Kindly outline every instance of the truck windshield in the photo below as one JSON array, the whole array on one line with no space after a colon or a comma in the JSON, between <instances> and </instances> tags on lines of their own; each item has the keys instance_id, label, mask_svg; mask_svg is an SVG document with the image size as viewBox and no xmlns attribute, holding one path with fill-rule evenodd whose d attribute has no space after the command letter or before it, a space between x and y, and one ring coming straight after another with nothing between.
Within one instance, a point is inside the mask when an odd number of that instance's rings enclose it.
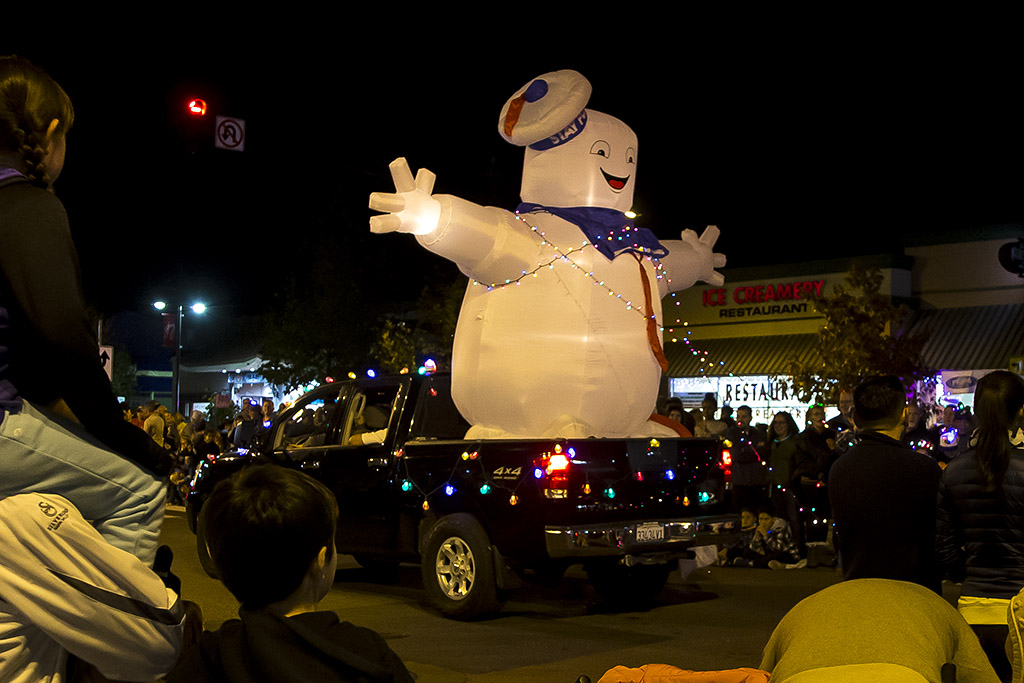
<instances>
[{"instance_id":1,"label":"truck windshield","mask_svg":"<svg viewBox=\"0 0 1024 683\"><path fill-rule=\"evenodd\" d=\"M334 427L338 397L334 394L323 397L313 398L300 407L280 429L283 436L280 445L286 447L304 447L325 445Z\"/></svg>"}]
</instances>

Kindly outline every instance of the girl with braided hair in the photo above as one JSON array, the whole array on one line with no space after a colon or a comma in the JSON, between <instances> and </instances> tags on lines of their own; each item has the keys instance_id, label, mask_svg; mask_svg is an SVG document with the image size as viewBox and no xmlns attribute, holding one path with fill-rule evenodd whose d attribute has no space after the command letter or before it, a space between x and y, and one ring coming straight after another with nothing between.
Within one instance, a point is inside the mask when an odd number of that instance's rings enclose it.
<instances>
[{"instance_id":1,"label":"girl with braided hair","mask_svg":"<svg viewBox=\"0 0 1024 683\"><path fill-rule=\"evenodd\" d=\"M48 74L21 57L0 57L0 499L20 493L41 492L68 497L109 542L151 564L155 556L163 512L165 489L161 475L169 471L170 458L142 431L125 421L99 358L97 343L82 295L77 254L71 238L65 210L52 188L64 164L66 135L74 120L74 109L66 93Z\"/></svg>"}]
</instances>

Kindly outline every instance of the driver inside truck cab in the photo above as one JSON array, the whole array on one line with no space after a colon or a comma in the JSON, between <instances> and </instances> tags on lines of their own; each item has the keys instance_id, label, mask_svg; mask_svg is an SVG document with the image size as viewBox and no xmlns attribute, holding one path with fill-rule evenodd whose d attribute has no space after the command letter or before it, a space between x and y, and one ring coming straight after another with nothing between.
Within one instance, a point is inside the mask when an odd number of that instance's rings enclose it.
<instances>
[{"instance_id":1,"label":"driver inside truck cab","mask_svg":"<svg viewBox=\"0 0 1024 683\"><path fill-rule=\"evenodd\" d=\"M366 395L359 394L353 404L353 418L351 435L348 441L348 445L374 445L383 443L387 433L387 427L390 415L391 405L386 403L380 404L367 404Z\"/></svg>"}]
</instances>

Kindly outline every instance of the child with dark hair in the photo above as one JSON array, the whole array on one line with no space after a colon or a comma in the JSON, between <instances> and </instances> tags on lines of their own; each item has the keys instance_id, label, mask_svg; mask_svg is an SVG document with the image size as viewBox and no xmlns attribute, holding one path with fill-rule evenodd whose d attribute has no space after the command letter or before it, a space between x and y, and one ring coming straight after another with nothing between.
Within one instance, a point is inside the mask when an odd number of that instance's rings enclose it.
<instances>
[{"instance_id":1,"label":"child with dark hair","mask_svg":"<svg viewBox=\"0 0 1024 683\"><path fill-rule=\"evenodd\" d=\"M224 584L240 602L239 619L226 622L218 631L204 633L198 645L187 652L168 678L168 683L202 683L206 681L263 681L278 683L314 681L413 681L407 669L378 633L340 621L335 612L315 610L333 584L337 560L334 542L338 513L337 500L321 483L296 470L267 465L247 468L217 485L203 508L200 521L211 556Z\"/></svg>"},{"instance_id":2,"label":"child with dark hair","mask_svg":"<svg viewBox=\"0 0 1024 683\"><path fill-rule=\"evenodd\" d=\"M772 569L798 569L806 566L806 561L799 558L798 547L793 537L790 526L784 519L774 516L769 508L761 508L758 512L758 525L754 532L753 538L750 543L751 550L763 557L763 564L758 563L754 566L766 566Z\"/></svg>"},{"instance_id":3,"label":"child with dark hair","mask_svg":"<svg viewBox=\"0 0 1024 683\"><path fill-rule=\"evenodd\" d=\"M725 545L719 550L719 564L725 566L749 566L750 561L744 556L751 552L749 548L758 524L756 513L751 508L742 508L740 515L741 528L734 541Z\"/></svg>"},{"instance_id":4,"label":"child with dark hair","mask_svg":"<svg viewBox=\"0 0 1024 683\"><path fill-rule=\"evenodd\" d=\"M780 569L802 568L807 565L805 560L800 560L797 544L793 538L789 524L784 519L775 517L768 508L761 508L756 516L751 509L747 508L741 511L742 530L737 543L722 550L719 555L722 563L734 566Z\"/></svg>"}]
</instances>

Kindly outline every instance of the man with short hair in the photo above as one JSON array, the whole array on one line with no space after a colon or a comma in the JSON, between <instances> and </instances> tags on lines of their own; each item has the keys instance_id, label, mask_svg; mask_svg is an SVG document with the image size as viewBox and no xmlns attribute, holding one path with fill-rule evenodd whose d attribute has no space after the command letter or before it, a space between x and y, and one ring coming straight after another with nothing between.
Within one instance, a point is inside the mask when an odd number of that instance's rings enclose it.
<instances>
[{"instance_id":1,"label":"man with short hair","mask_svg":"<svg viewBox=\"0 0 1024 683\"><path fill-rule=\"evenodd\" d=\"M841 564L845 579L882 578L914 582L941 593L941 581L935 558L935 510L941 470L935 460L918 453L900 443L906 412L906 392L900 380L892 376L874 376L864 380L854 391L854 419L860 431L860 442L837 460L830 473L829 490Z\"/></svg>"},{"instance_id":2,"label":"man with short hair","mask_svg":"<svg viewBox=\"0 0 1024 683\"><path fill-rule=\"evenodd\" d=\"M828 422L828 427L838 432L853 430L854 426L852 417L854 404L853 397L853 391L849 389L842 389L839 396L838 407L841 414L832 418Z\"/></svg>"},{"instance_id":3,"label":"man with short hair","mask_svg":"<svg viewBox=\"0 0 1024 683\"><path fill-rule=\"evenodd\" d=\"M741 405L736 410L736 427L747 439L754 447L759 455L765 456L766 440L767 439L765 431L759 427L753 424L752 408L747 405Z\"/></svg>"},{"instance_id":4,"label":"man with short hair","mask_svg":"<svg viewBox=\"0 0 1024 683\"><path fill-rule=\"evenodd\" d=\"M824 407L820 404L812 404L806 412L807 427L797 436L795 452L793 456L790 476L794 491L803 508L803 523L807 541L825 541L827 536L827 520L832 518L827 489L828 476L835 459L835 432L826 425Z\"/></svg>"},{"instance_id":5,"label":"man with short hair","mask_svg":"<svg viewBox=\"0 0 1024 683\"><path fill-rule=\"evenodd\" d=\"M724 431L723 438L730 450L732 458L733 488L733 507L738 510L745 507L758 508L768 503L766 453L766 436L761 430L752 425L752 410L748 405L742 405L735 410L736 417L735 424Z\"/></svg>"},{"instance_id":6,"label":"man with short hair","mask_svg":"<svg viewBox=\"0 0 1024 683\"><path fill-rule=\"evenodd\" d=\"M143 419L143 430L160 446L164 446L164 437L166 426L158 411L160 404L154 400L140 407L140 415Z\"/></svg>"},{"instance_id":7,"label":"man with short hair","mask_svg":"<svg viewBox=\"0 0 1024 683\"><path fill-rule=\"evenodd\" d=\"M727 404L720 409L719 420L724 423L725 423L727 428L735 427L736 421L733 416L734 413L733 408Z\"/></svg>"},{"instance_id":8,"label":"man with short hair","mask_svg":"<svg viewBox=\"0 0 1024 683\"><path fill-rule=\"evenodd\" d=\"M206 428L206 422L204 413L198 410L193 410L189 421L182 423L179 430L183 446L189 446L194 450L195 446L203 440L203 433Z\"/></svg>"},{"instance_id":9,"label":"man with short hair","mask_svg":"<svg viewBox=\"0 0 1024 683\"><path fill-rule=\"evenodd\" d=\"M927 427L924 411L919 404L913 403L908 406L907 419L902 441L907 446L922 454L938 459L940 434L938 429Z\"/></svg>"},{"instance_id":10,"label":"man with short hair","mask_svg":"<svg viewBox=\"0 0 1024 683\"><path fill-rule=\"evenodd\" d=\"M697 431L694 436L718 436L722 434L727 427L726 423L714 418L718 407L718 403L717 399L713 393L709 392L705 394L701 404L701 412L703 416L703 422L697 426Z\"/></svg>"},{"instance_id":11,"label":"man with short hair","mask_svg":"<svg viewBox=\"0 0 1024 683\"><path fill-rule=\"evenodd\" d=\"M234 446L242 448L247 448L251 443L259 425L258 411L255 405L247 399L243 401L241 412L227 436Z\"/></svg>"}]
</instances>

